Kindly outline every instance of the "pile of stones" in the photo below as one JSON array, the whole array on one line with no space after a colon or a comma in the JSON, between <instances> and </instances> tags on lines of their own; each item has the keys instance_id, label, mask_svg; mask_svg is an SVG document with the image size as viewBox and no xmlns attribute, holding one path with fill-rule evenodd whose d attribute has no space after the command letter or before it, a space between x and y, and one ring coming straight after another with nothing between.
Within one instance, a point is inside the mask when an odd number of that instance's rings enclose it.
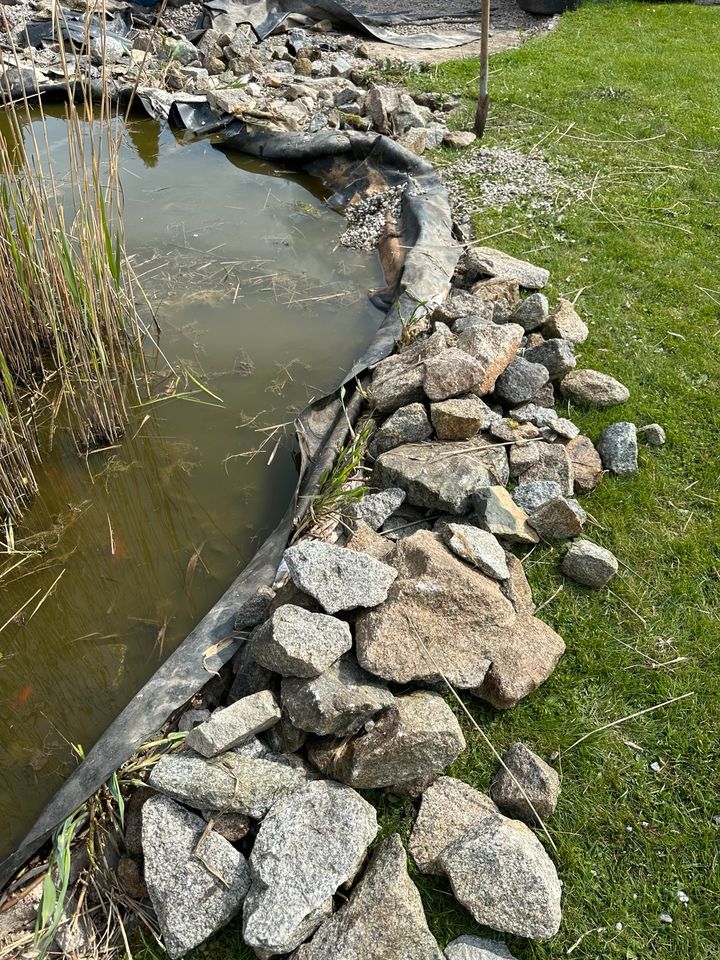
<instances>
[{"instance_id":1,"label":"pile of stones","mask_svg":"<svg viewBox=\"0 0 720 960\"><path fill-rule=\"evenodd\" d=\"M562 300L552 311L542 293L519 294L545 285L546 271L479 246L464 255L451 296L427 315L415 340L375 366L367 393L377 426L365 457L377 492L349 498L332 538L306 537L287 549L272 588L263 588L237 611L236 629L245 640L234 660L234 678L224 707L186 710L178 724L187 734L183 747L162 757L128 807L127 846L143 876L169 955L179 958L241 912L244 941L262 958L291 954L295 960L382 960L442 958L407 867L406 851L397 833L384 839L365 860L379 829L375 809L358 791L381 790L409 799L416 812L407 850L420 873L446 877L454 895L478 923L504 934L550 939L560 928L562 886L553 863L534 831L554 812L561 785L556 771L520 742L507 750L486 794L444 773L467 747L461 726L442 693L451 685L500 709L510 708L550 676L565 648L561 637L537 616L523 566L511 548L579 537L587 516L575 497L592 491L607 471L623 476L637 471L637 429L623 420L605 429L596 444L554 408L555 391L573 404L606 407L625 402L628 390L606 373L577 367L576 352L589 331L570 303ZM562 572L584 586L600 588L618 571L613 554L588 540L576 538L562 560ZM489 960L513 957L504 943L464 935L445 949L446 960ZM650 443L663 442L662 428L652 424L644 433Z\"/></svg>"}]
</instances>

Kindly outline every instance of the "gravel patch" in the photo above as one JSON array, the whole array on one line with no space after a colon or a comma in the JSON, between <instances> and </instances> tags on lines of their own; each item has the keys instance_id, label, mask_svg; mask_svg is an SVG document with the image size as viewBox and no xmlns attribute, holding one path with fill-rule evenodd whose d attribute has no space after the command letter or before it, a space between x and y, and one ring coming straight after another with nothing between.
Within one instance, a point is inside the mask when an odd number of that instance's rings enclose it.
<instances>
[{"instance_id":1,"label":"gravel patch","mask_svg":"<svg viewBox=\"0 0 720 960\"><path fill-rule=\"evenodd\" d=\"M340 237L340 242L345 246L368 250L375 248L382 238L389 213L393 221L397 220L400 214L402 196L404 184L397 187L375 193L351 205L345 212L349 225Z\"/></svg>"}]
</instances>

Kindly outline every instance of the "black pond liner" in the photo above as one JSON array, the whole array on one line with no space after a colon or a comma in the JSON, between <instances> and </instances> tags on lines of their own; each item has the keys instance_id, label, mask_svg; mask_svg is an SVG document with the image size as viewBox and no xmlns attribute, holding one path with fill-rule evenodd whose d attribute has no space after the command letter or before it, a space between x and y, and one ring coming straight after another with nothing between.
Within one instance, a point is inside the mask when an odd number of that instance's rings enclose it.
<instances>
[{"instance_id":1,"label":"black pond liner","mask_svg":"<svg viewBox=\"0 0 720 960\"><path fill-rule=\"evenodd\" d=\"M444 299L461 250L452 237L452 220L447 193L432 165L382 135L354 132L327 131L314 134L250 130L235 118L218 119L198 97L174 99L168 120L191 136L212 134L218 145L303 170L320 178L336 192L331 202L342 209L354 197L366 195L371 187L405 183L398 232L404 259L394 286L385 299L386 316L362 355L334 391L310 404L295 421L300 466L298 483L282 519L227 591L121 712L50 801L16 851L0 863L0 891L59 825L87 800L126 760L233 657L243 641L237 638L205 657L207 649L232 636L236 609L262 586L271 584L297 520L303 516L326 468L332 464L363 404L357 382L368 368L393 352L403 324L429 303ZM138 97L156 119L151 91L141 91ZM51 84L41 93L63 94L64 88Z\"/></svg>"}]
</instances>

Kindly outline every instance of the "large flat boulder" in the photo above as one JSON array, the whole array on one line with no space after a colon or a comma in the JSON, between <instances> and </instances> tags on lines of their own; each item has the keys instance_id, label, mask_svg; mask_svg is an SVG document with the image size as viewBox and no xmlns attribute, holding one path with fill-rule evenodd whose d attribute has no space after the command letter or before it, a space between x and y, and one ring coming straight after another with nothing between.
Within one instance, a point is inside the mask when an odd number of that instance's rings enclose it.
<instances>
[{"instance_id":1,"label":"large flat boulder","mask_svg":"<svg viewBox=\"0 0 720 960\"><path fill-rule=\"evenodd\" d=\"M303 945L293 956L293 960L442 960L442 955L427 925L420 894L408 875L405 851L398 835L394 833L378 846L365 873L346 904L318 930L311 941Z\"/></svg>"},{"instance_id":2,"label":"large flat boulder","mask_svg":"<svg viewBox=\"0 0 720 960\"><path fill-rule=\"evenodd\" d=\"M432 442L423 444L406 444L386 452L377 459L373 473L373 482L380 487L398 487L406 491L408 503L416 506L460 515L470 512L473 496L481 489L499 484L504 485L510 480L507 456L503 447L483 442L460 442L450 443Z\"/></svg>"},{"instance_id":3,"label":"large flat boulder","mask_svg":"<svg viewBox=\"0 0 720 960\"><path fill-rule=\"evenodd\" d=\"M159 923L165 947L170 958L179 958L204 941L228 922L240 909L250 886L250 872L244 856L214 830L206 831L207 825L205 821L166 797L154 796L145 802L142 809L142 846L144 858L144 880Z\"/></svg>"},{"instance_id":4,"label":"large flat boulder","mask_svg":"<svg viewBox=\"0 0 720 960\"><path fill-rule=\"evenodd\" d=\"M311 934L332 908L331 899L341 885L353 879L361 866L368 846L378 833L376 810L352 789L330 781L315 781L285 800L276 804L261 825L250 858L252 885L244 906L244 941L261 956L290 952Z\"/></svg>"},{"instance_id":5,"label":"large flat boulder","mask_svg":"<svg viewBox=\"0 0 720 960\"><path fill-rule=\"evenodd\" d=\"M324 775L361 789L391 787L434 776L442 772L465 749L465 741L455 715L440 694L418 691L396 698L396 705L381 715L369 730L344 741L320 741L310 747L309 758Z\"/></svg>"},{"instance_id":6,"label":"large flat boulder","mask_svg":"<svg viewBox=\"0 0 720 960\"><path fill-rule=\"evenodd\" d=\"M469 249L465 256L465 264L468 280L478 279L484 277L495 277L516 280L520 286L529 289L540 289L545 286L549 278L549 272L545 269L523 260L511 256L494 248L483 246L479 246Z\"/></svg>"}]
</instances>

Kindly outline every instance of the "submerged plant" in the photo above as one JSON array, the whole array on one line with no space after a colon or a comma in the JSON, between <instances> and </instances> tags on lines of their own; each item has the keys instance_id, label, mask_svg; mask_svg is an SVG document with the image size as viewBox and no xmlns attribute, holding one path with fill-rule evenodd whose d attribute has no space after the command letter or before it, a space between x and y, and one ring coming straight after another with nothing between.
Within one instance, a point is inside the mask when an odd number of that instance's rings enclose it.
<instances>
[{"instance_id":1,"label":"submerged plant","mask_svg":"<svg viewBox=\"0 0 720 960\"><path fill-rule=\"evenodd\" d=\"M68 172L61 178L51 159L42 104L38 102L39 122L34 119L28 93L12 102L9 85L3 92L7 103L0 117L4 135L0 137L0 449L0 514L16 518L37 487L32 468L40 458L45 439L51 444L57 427L69 428L80 452L117 438L125 422L127 386L135 382L133 365L144 330L134 302L134 276L124 248L119 160L122 130L107 93L95 100L88 85L70 79L66 69L69 100L65 108ZM63 37L56 7L56 36ZM66 64L65 50L60 39L61 61Z\"/></svg>"}]
</instances>

